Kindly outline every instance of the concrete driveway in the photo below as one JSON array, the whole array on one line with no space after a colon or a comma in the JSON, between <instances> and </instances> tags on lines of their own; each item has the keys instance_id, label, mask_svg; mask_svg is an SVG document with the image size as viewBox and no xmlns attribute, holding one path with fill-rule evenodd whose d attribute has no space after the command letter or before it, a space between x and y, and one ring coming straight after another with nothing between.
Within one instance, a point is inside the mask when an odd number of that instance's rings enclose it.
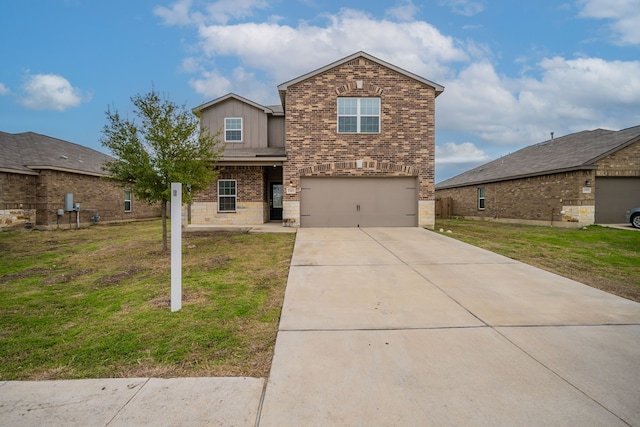
<instances>
[{"instance_id":1,"label":"concrete driveway","mask_svg":"<svg viewBox=\"0 0 640 427\"><path fill-rule=\"evenodd\" d=\"M419 228L352 228L348 229L299 229L296 241L272 367L259 417L259 426L301 426L550 425L591 426L640 425L640 305L587 286Z\"/></svg>"}]
</instances>

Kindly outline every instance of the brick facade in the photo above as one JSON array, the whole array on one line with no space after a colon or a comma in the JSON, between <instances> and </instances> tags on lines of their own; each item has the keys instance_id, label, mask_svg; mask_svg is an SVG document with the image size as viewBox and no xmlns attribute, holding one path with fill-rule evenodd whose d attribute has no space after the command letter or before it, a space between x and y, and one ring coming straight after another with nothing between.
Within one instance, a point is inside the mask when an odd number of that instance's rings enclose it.
<instances>
[{"instance_id":1,"label":"brick facade","mask_svg":"<svg viewBox=\"0 0 640 427\"><path fill-rule=\"evenodd\" d=\"M582 225L589 222L588 212L592 212L595 201L594 193L591 186L585 188L585 181L594 179L594 171L578 171L564 173L545 175L520 179L438 190L437 197L442 198L451 197L453 201L453 215L467 218L500 220L507 221L514 220L538 224L555 225ZM484 188L485 203L484 210L478 207L478 188ZM581 217L574 207L585 207Z\"/></svg>"},{"instance_id":2,"label":"brick facade","mask_svg":"<svg viewBox=\"0 0 640 427\"><path fill-rule=\"evenodd\" d=\"M597 166L596 177L640 177L640 141L638 141L605 157L597 162Z\"/></svg>"},{"instance_id":3,"label":"brick facade","mask_svg":"<svg viewBox=\"0 0 640 427\"><path fill-rule=\"evenodd\" d=\"M99 214L100 222L115 222L160 217L160 209L158 205L151 206L132 197L132 212L124 212L124 189L101 177L54 170L41 170L38 175L30 175L7 173L0 173L0 228L4 229L9 228L31 226L40 229L76 227L76 212L65 212L61 217L57 214L59 209L64 209L64 194L73 193L74 203L80 203L80 222L82 227L93 223L92 217Z\"/></svg>"},{"instance_id":4,"label":"brick facade","mask_svg":"<svg viewBox=\"0 0 640 427\"><path fill-rule=\"evenodd\" d=\"M191 207L191 225L202 225L214 223L225 225L256 225L264 223L268 215L266 180L266 172L264 167L258 166L222 166L218 168L219 174L218 179L231 179L236 180L236 212L218 212L218 202L217 181L211 184L208 189L194 195Z\"/></svg>"},{"instance_id":5,"label":"brick facade","mask_svg":"<svg viewBox=\"0 0 640 427\"><path fill-rule=\"evenodd\" d=\"M437 198L451 198L453 202L453 216L475 219L482 219L550 225L575 226L595 224L596 188L596 179L607 177L640 177L640 140L606 156L596 162L596 169L587 169L569 172L543 175L533 177L437 190ZM478 190L481 186L485 192L485 209L478 209Z\"/></svg>"},{"instance_id":6,"label":"brick facade","mask_svg":"<svg viewBox=\"0 0 640 427\"><path fill-rule=\"evenodd\" d=\"M330 69L288 87L284 104L287 151L288 159L284 166L284 184L299 189L301 176L417 176L419 180L419 201L434 201L435 89L407 76L363 57L351 61ZM379 97L381 101L380 134L342 134L337 132L337 100L338 96L359 97ZM285 215L298 215L293 218L299 224L299 190L293 194L284 194ZM419 225L433 227L434 222L433 209L421 208ZM363 168L356 167L356 160L363 160ZM357 81L362 81L362 88L358 89Z\"/></svg>"}]
</instances>

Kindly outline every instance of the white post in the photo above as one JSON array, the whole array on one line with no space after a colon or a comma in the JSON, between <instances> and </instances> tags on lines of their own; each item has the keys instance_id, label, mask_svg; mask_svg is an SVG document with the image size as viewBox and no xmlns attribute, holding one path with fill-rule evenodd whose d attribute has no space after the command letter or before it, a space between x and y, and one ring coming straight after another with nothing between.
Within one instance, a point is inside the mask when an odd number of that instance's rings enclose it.
<instances>
[{"instance_id":1,"label":"white post","mask_svg":"<svg viewBox=\"0 0 640 427\"><path fill-rule=\"evenodd\" d=\"M171 183L171 299L171 313L181 309L182 301L182 247L182 223L181 219L182 209L182 183Z\"/></svg>"}]
</instances>

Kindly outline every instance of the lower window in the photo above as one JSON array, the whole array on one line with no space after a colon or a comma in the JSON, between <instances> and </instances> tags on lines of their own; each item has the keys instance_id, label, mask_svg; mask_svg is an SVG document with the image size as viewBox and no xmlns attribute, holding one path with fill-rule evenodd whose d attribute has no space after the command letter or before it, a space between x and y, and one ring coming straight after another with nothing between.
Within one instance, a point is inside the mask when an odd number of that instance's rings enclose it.
<instances>
[{"instance_id":1,"label":"lower window","mask_svg":"<svg viewBox=\"0 0 640 427\"><path fill-rule=\"evenodd\" d=\"M480 187L479 189L478 187L478 209L480 210L484 210L485 208L485 189L484 187Z\"/></svg>"},{"instance_id":2,"label":"lower window","mask_svg":"<svg viewBox=\"0 0 640 427\"><path fill-rule=\"evenodd\" d=\"M132 210L132 204L131 191L129 190L125 190L124 199L124 211L127 212L131 212Z\"/></svg>"},{"instance_id":3,"label":"lower window","mask_svg":"<svg viewBox=\"0 0 640 427\"><path fill-rule=\"evenodd\" d=\"M218 212L236 212L236 201L237 195L236 186L236 180L218 180Z\"/></svg>"}]
</instances>

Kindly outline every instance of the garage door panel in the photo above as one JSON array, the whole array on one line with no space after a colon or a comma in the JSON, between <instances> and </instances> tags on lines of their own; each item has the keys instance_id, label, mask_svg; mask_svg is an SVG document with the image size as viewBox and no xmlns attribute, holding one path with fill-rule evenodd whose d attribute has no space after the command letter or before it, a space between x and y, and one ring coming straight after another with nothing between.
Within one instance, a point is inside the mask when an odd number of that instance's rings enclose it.
<instances>
[{"instance_id":1,"label":"garage door panel","mask_svg":"<svg viewBox=\"0 0 640 427\"><path fill-rule=\"evenodd\" d=\"M595 221L599 224L613 224L623 222L623 216L625 211L633 207L640 206L640 178L634 177L598 177L595 181L595 194L596 198L595 213Z\"/></svg>"},{"instance_id":2,"label":"garage door panel","mask_svg":"<svg viewBox=\"0 0 640 427\"><path fill-rule=\"evenodd\" d=\"M387 177L383 178L361 177L306 177L301 180L301 227L310 227L403 226L417 226L418 222L417 213L417 177Z\"/></svg>"}]
</instances>

